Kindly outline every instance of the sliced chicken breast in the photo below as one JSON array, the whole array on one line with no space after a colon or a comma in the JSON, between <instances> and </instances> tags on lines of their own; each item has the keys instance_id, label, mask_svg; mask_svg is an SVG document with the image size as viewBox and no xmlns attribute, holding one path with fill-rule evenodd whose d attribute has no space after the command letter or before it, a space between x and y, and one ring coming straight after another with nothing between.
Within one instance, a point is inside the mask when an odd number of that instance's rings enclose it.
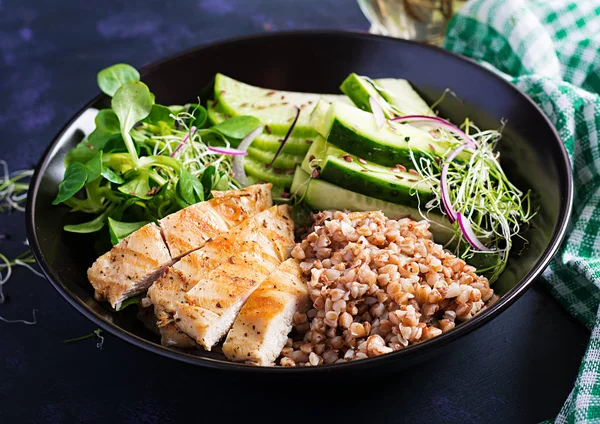
<instances>
[{"instance_id":1,"label":"sliced chicken breast","mask_svg":"<svg viewBox=\"0 0 600 424\"><path fill-rule=\"evenodd\" d=\"M159 332L161 337L161 345L171 347L176 347L182 349L192 349L198 347L194 340L186 334L174 324L170 324L159 328Z\"/></svg>"},{"instance_id":2,"label":"sliced chicken breast","mask_svg":"<svg viewBox=\"0 0 600 424\"><path fill-rule=\"evenodd\" d=\"M272 206L271 191L271 184L252 185L242 190L232 190L225 192L213 192L214 198L209 201L195 204L170 215L159 221L166 242L172 257L175 260L203 246L207 240L213 238L222 233L226 232L246 219Z\"/></svg>"},{"instance_id":3,"label":"sliced chicken breast","mask_svg":"<svg viewBox=\"0 0 600 424\"><path fill-rule=\"evenodd\" d=\"M96 291L95 296L97 300L108 300L113 308L118 309L127 298L144 292L160 276L164 269L185 254L203 246L206 241L228 231L233 226L271 206L271 184L249 186L242 190L234 190L216 194L213 199L190 206L159 221L160 228L154 224L148 224L130 235L97 260L88 271L88 278Z\"/></svg>"},{"instance_id":4,"label":"sliced chicken breast","mask_svg":"<svg viewBox=\"0 0 600 424\"><path fill-rule=\"evenodd\" d=\"M95 291L95 298L100 301L108 300L112 307L118 310L121 306L122 302L128 298L144 292L158 278L165 268L172 264L172 260L168 250L163 241L160 229L156 224L150 223L141 228L124 239L108 252L98 258L88 271L88 278Z\"/></svg>"},{"instance_id":5,"label":"sliced chicken breast","mask_svg":"<svg viewBox=\"0 0 600 424\"><path fill-rule=\"evenodd\" d=\"M156 281L148 290L148 297L154 306L154 311L157 320L156 322L161 338L161 345L166 346L185 348L191 348L196 346L195 341L178 328L174 323L172 311L176 308L176 304L184 300L185 293L195 285L194 281L186 279L180 270L171 266L163 276ZM182 261L187 261L192 256L197 256L198 251L193 253L183 258ZM180 260L176 265L182 264Z\"/></svg>"},{"instance_id":6,"label":"sliced chicken breast","mask_svg":"<svg viewBox=\"0 0 600 424\"><path fill-rule=\"evenodd\" d=\"M271 208L255 216L258 219L247 219L228 233L216 238L208 243L202 248L184 257L167 270L148 290L148 297L154 306L158 326L162 337L163 345L186 348L195 346L193 339L186 340L187 335L174 325L173 315L178 304L185 301L185 294L197 284L201 276L216 268L229 260L242 250L242 246L257 233L262 225L262 219L271 219L277 216L277 208Z\"/></svg>"},{"instance_id":7,"label":"sliced chicken breast","mask_svg":"<svg viewBox=\"0 0 600 424\"><path fill-rule=\"evenodd\" d=\"M210 271L201 268L195 273L185 271L180 274L185 278L196 283L185 295L183 301L174 305L174 323L208 351L228 332L240 309L251 294L283 260L287 259L290 250L293 246L293 223L288 206L275 206L251 218L225 236L220 237L207 244L202 251L209 257L221 256L222 264Z\"/></svg>"},{"instance_id":8,"label":"sliced chicken breast","mask_svg":"<svg viewBox=\"0 0 600 424\"><path fill-rule=\"evenodd\" d=\"M226 338L223 348L223 352L228 359L237 362L246 362L264 366L273 365L287 342L288 335L292 329L292 321L295 312L306 312L310 306L307 285L303 278L298 261L294 259L288 259L279 266L250 296L242 308Z\"/></svg>"}]
</instances>

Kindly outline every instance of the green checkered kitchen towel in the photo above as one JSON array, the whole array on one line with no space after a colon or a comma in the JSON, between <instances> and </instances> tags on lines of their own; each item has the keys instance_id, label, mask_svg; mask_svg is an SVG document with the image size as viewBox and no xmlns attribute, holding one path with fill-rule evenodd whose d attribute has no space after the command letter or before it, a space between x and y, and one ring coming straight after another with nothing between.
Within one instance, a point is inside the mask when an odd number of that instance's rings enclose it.
<instances>
[{"instance_id":1,"label":"green checkered kitchen towel","mask_svg":"<svg viewBox=\"0 0 600 424\"><path fill-rule=\"evenodd\" d=\"M499 73L526 93L536 102L555 125L568 150L573 169L575 186L573 215L568 235L560 250L544 274L544 278L553 294L568 311L593 332L573 389L555 422L600 422L600 316L598 312L600 301L600 37L600 0L471 0L464 6L450 23L445 43L445 48L472 58Z\"/></svg>"}]
</instances>

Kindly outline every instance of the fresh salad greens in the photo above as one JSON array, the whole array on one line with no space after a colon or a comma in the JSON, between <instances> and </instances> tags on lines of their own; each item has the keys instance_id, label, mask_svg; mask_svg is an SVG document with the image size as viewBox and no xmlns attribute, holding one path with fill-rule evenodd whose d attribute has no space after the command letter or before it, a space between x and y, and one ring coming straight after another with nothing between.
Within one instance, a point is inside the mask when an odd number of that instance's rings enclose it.
<instances>
[{"instance_id":1,"label":"fresh salad greens","mask_svg":"<svg viewBox=\"0 0 600 424\"><path fill-rule=\"evenodd\" d=\"M112 242L117 243L129 234L149 222L155 221L184 207L211 198L211 190L226 190L240 188L232 170L232 154L217 153L216 148L228 149L262 124L252 116L234 117L214 126L207 122L207 110L200 104L174 105L166 106L155 103L155 97L142 81L136 69L126 64L117 64L98 73L98 85L104 93L112 97L110 109L100 110L95 119L96 129L66 155L66 170L53 204L66 204L74 212L82 212L91 215L88 221L64 227L65 231L80 233L93 233L108 227Z\"/></svg>"}]
</instances>

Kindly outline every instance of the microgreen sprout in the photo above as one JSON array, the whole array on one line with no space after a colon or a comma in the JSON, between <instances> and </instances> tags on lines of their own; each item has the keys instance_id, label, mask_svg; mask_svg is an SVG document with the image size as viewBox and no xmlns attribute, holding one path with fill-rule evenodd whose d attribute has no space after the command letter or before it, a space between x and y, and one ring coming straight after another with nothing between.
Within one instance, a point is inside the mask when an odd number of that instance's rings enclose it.
<instances>
[{"instance_id":1,"label":"microgreen sprout","mask_svg":"<svg viewBox=\"0 0 600 424\"><path fill-rule=\"evenodd\" d=\"M145 134L149 136L148 144L153 144L153 156L170 156L181 162L185 169L199 179L209 166L213 166L217 175L232 175L231 156L214 153L208 149L208 143L204 140L209 137L228 149L231 145L227 138L212 129L197 129L189 124L193 119L193 114L188 112L181 112L172 116L176 121L178 129L173 129L169 135L161 135ZM236 189L240 186L231 177L227 183L227 189Z\"/></svg>"},{"instance_id":2,"label":"microgreen sprout","mask_svg":"<svg viewBox=\"0 0 600 424\"><path fill-rule=\"evenodd\" d=\"M499 261L478 271L489 273L491 283L499 276L506 266L514 237L524 238L518 235L523 225L527 224L534 215L531 206L530 192L523 192L510 182L500 164L496 147L502 132L493 130L481 131L467 119L463 126L466 133L476 140L478 147L474 149L467 149L469 156L467 161L455 160L449 163L447 178L450 198L454 210L468 220L476 236L484 245L493 250L493 254L499 256ZM436 197L422 208L427 212L440 208L441 196L439 187L441 170L440 163L432 158L425 156L416 157L411 151L411 157L414 167L423 177L423 182L428 184ZM465 241L458 224L454 224L453 229L455 233L455 251L464 259L470 259L479 254L491 254L477 251Z\"/></svg>"},{"instance_id":3,"label":"microgreen sprout","mask_svg":"<svg viewBox=\"0 0 600 424\"><path fill-rule=\"evenodd\" d=\"M102 350L104 342L104 336L101 335L102 331L100 328L98 328L91 333L79 337L68 339L63 341L63 343L72 343L81 341L95 337L97 340L96 347L100 350Z\"/></svg>"},{"instance_id":4,"label":"microgreen sprout","mask_svg":"<svg viewBox=\"0 0 600 424\"><path fill-rule=\"evenodd\" d=\"M0 160L0 213L8 211L15 210L23 212L25 209L23 205L27 197L27 192L29 185L29 178L33 175L33 170L23 170L11 173L9 173L7 161Z\"/></svg>"}]
</instances>

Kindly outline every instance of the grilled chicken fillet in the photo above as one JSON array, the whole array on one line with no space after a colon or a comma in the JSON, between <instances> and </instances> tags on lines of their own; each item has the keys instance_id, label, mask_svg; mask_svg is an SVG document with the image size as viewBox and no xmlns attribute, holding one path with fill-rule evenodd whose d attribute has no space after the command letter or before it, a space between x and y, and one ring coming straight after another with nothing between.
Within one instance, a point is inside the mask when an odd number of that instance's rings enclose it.
<instances>
[{"instance_id":1,"label":"grilled chicken fillet","mask_svg":"<svg viewBox=\"0 0 600 424\"><path fill-rule=\"evenodd\" d=\"M274 365L276 359L280 354L287 341L288 335L292 328L292 321L295 312L306 312L310 304L306 282L303 279L298 261L294 259L288 259L279 266L250 296L242 308L234 323L223 346L223 352L228 359L237 362L246 362L263 366Z\"/></svg>"},{"instance_id":2,"label":"grilled chicken fillet","mask_svg":"<svg viewBox=\"0 0 600 424\"><path fill-rule=\"evenodd\" d=\"M241 190L232 190L225 192L213 192L214 198L209 201L197 203L167 216L159 221L168 248L173 259L177 260L183 256L203 246L208 240L228 231L249 217L263 211L272 206L271 189L271 183L251 186Z\"/></svg>"},{"instance_id":3,"label":"grilled chicken fillet","mask_svg":"<svg viewBox=\"0 0 600 424\"><path fill-rule=\"evenodd\" d=\"M164 268L172 265L172 260L168 250L163 241L159 227L153 223L149 223L124 239L108 252L98 258L88 270L88 278L95 290L95 298L100 301L105 299L109 301L112 307L117 310L121 307L122 302L128 298L144 292L160 275Z\"/></svg>"},{"instance_id":4,"label":"grilled chicken fillet","mask_svg":"<svg viewBox=\"0 0 600 424\"><path fill-rule=\"evenodd\" d=\"M208 351L226 334L244 303L252 293L282 261L286 259L293 244L293 224L288 206L275 206L260 214L256 215L232 230L229 234L221 236L208 243L200 252L212 258L220 257L221 264L210 271L200 266L195 272L181 272L178 276L195 285L184 296L183 301L171 305L175 324Z\"/></svg>"},{"instance_id":5,"label":"grilled chicken fillet","mask_svg":"<svg viewBox=\"0 0 600 424\"><path fill-rule=\"evenodd\" d=\"M167 270L165 274L154 283L148 291L148 296L155 309L155 313L158 319L157 323L162 336L163 345L182 347L191 347L196 344L191 339L186 341L185 334L181 335L181 329L175 326L173 316L179 304L185 301L185 294L197 284L200 277L229 261L242 251L248 240L259 237L264 228L262 222L277 218L279 208L273 207L250 218L233 228L227 233L220 236L209 242L202 248L186 256Z\"/></svg>"},{"instance_id":6,"label":"grilled chicken fillet","mask_svg":"<svg viewBox=\"0 0 600 424\"><path fill-rule=\"evenodd\" d=\"M264 184L221 193L216 192L213 199L190 206L159 221L160 228L154 224L148 224L130 235L98 259L88 271L88 278L96 291L95 295L98 300L108 300L113 308L118 309L127 298L144 292L160 276L164 269L182 256L203 246L208 240L228 231L232 227L242 222L247 218L271 206L271 184Z\"/></svg>"}]
</instances>

